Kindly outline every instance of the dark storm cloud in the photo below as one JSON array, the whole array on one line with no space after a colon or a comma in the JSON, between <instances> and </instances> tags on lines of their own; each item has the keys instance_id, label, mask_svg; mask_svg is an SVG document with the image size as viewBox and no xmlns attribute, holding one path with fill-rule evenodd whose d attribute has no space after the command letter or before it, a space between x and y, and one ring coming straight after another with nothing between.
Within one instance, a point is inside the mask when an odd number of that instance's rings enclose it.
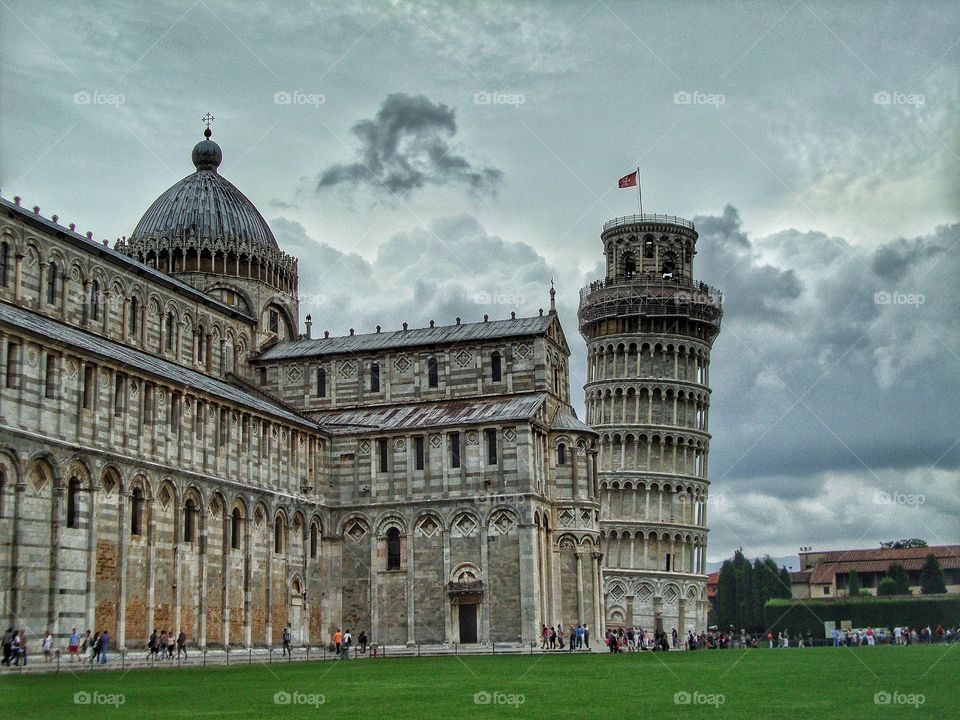
<instances>
[{"instance_id":1,"label":"dark storm cloud","mask_svg":"<svg viewBox=\"0 0 960 720\"><path fill-rule=\"evenodd\" d=\"M941 241L939 234L948 232L946 228L939 228L934 238L918 238L911 241L903 240L879 247L874 253L871 264L873 271L878 275L889 280L898 280L907 272L918 263L924 260L942 254L947 248L946 243Z\"/></svg>"},{"instance_id":2,"label":"dark storm cloud","mask_svg":"<svg viewBox=\"0 0 960 720\"><path fill-rule=\"evenodd\" d=\"M381 185L392 195L429 185L465 184L475 190L492 192L502 179L501 171L494 168L476 168L464 157L454 153L449 141L458 133L454 109L440 103L435 103L422 95L412 96L399 93L388 95L374 118L360 121L351 130L360 142L357 162L332 165L320 174L316 186L320 191L343 183Z\"/></svg>"}]
</instances>

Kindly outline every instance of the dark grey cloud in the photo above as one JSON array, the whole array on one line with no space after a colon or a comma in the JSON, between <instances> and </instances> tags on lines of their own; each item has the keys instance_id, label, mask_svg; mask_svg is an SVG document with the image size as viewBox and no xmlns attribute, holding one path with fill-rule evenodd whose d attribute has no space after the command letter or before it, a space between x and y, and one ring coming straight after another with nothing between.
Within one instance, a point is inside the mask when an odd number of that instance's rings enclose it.
<instances>
[{"instance_id":1,"label":"dark grey cloud","mask_svg":"<svg viewBox=\"0 0 960 720\"><path fill-rule=\"evenodd\" d=\"M360 121L353 126L352 131L359 141L357 162L333 165L322 171L316 183L317 191L343 184L382 186L391 194L402 193L429 185L465 184L474 190L493 192L502 179L501 171L492 167L477 168L463 156L455 153L449 142L457 133L455 110L441 103L435 103L423 95L410 96L401 92L387 96L374 118Z\"/></svg>"}]
</instances>

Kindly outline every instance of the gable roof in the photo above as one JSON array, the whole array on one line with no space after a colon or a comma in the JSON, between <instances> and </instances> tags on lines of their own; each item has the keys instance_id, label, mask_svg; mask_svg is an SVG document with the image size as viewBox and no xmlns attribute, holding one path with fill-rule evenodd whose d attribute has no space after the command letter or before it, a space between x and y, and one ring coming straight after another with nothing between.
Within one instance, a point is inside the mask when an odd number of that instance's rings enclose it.
<instances>
[{"instance_id":1,"label":"gable roof","mask_svg":"<svg viewBox=\"0 0 960 720\"><path fill-rule=\"evenodd\" d=\"M278 343L263 352L255 361L272 361L306 357L318 357L349 353L359 353L467 342L547 335L553 321L559 322L555 315L545 314L541 316L488 321L394 331L297 340Z\"/></svg>"}]
</instances>

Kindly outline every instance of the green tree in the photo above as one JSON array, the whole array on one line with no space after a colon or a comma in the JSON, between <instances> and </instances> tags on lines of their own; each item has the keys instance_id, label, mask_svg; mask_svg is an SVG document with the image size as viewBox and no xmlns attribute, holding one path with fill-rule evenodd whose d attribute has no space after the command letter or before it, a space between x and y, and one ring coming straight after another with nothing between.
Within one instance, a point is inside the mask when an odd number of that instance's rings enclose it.
<instances>
[{"instance_id":1,"label":"green tree","mask_svg":"<svg viewBox=\"0 0 960 720\"><path fill-rule=\"evenodd\" d=\"M861 588L858 574L855 569L851 569L849 573L847 595L851 597L859 596L861 592Z\"/></svg>"},{"instance_id":2,"label":"green tree","mask_svg":"<svg viewBox=\"0 0 960 720\"><path fill-rule=\"evenodd\" d=\"M926 560L921 570L920 578L921 594L941 594L946 593L946 587L945 578L941 567L934 554L927 555Z\"/></svg>"},{"instance_id":3,"label":"green tree","mask_svg":"<svg viewBox=\"0 0 960 720\"><path fill-rule=\"evenodd\" d=\"M893 596L898 594L896 580L888 576L881 579L878 585L877 592L877 596Z\"/></svg>"},{"instance_id":4,"label":"green tree","mask_svg":"<svg viewBox=\"0 0 960 720\"><path fill-rule=\"evenodd\" d=\"M779 593L773 597L775 597L787 599L792 597L792 586L790 577L790 573L785 567L781 567L779 575L779 582L778 587Z\"/></svg>"},{"instance_id":5,"label":"green tree","mask_svg":"<svg viewBox=\"0 0 960 720\"><path fill-rule=\"evenodd\" d=\"M887 570L887 577L894 581L896 591L892 594L901 595L910 594L909 580L909 576L903 565L896 563L892 563Z\"/></svg>"},{"instance_id":6,"label":"green tree","mask_svg":"<svg viewBox=\"0 0 960 720\"><path fill-rule=\"evenodd\" d=\"M925 540L918 538L910 538L892 541L881 542L881 548L895 549L918 548L925 548L929 546Z\"/></svg>"},{"instance_id":7,"label":"green tree","mask_svg":"<svg viewBox=\"0 0 960 720\"><path fill-rule=\"evenodd\" d=\"M723 562L720 571L716 594L716 611L718 627L726 628L735 623L737 610L736 605L736 573L733 561L728 559Z\"/></svg>"}]
</instances>

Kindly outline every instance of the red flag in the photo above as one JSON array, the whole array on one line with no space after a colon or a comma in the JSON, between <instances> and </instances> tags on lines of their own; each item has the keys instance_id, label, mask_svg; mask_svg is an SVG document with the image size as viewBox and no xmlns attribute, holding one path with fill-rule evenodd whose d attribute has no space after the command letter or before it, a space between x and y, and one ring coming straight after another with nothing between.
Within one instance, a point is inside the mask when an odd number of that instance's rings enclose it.
<instances>
[{"instance_id":1,"label":"red flag","mask_svg":"<svg viewBox=\"0 0 960 720\"><path fill-rule=\"evenodd\" d=\"M637 171L635 171L619 179L618 184L619 189L626 188L630 187L637 186Z\"/></svg>"}]
</instances>

